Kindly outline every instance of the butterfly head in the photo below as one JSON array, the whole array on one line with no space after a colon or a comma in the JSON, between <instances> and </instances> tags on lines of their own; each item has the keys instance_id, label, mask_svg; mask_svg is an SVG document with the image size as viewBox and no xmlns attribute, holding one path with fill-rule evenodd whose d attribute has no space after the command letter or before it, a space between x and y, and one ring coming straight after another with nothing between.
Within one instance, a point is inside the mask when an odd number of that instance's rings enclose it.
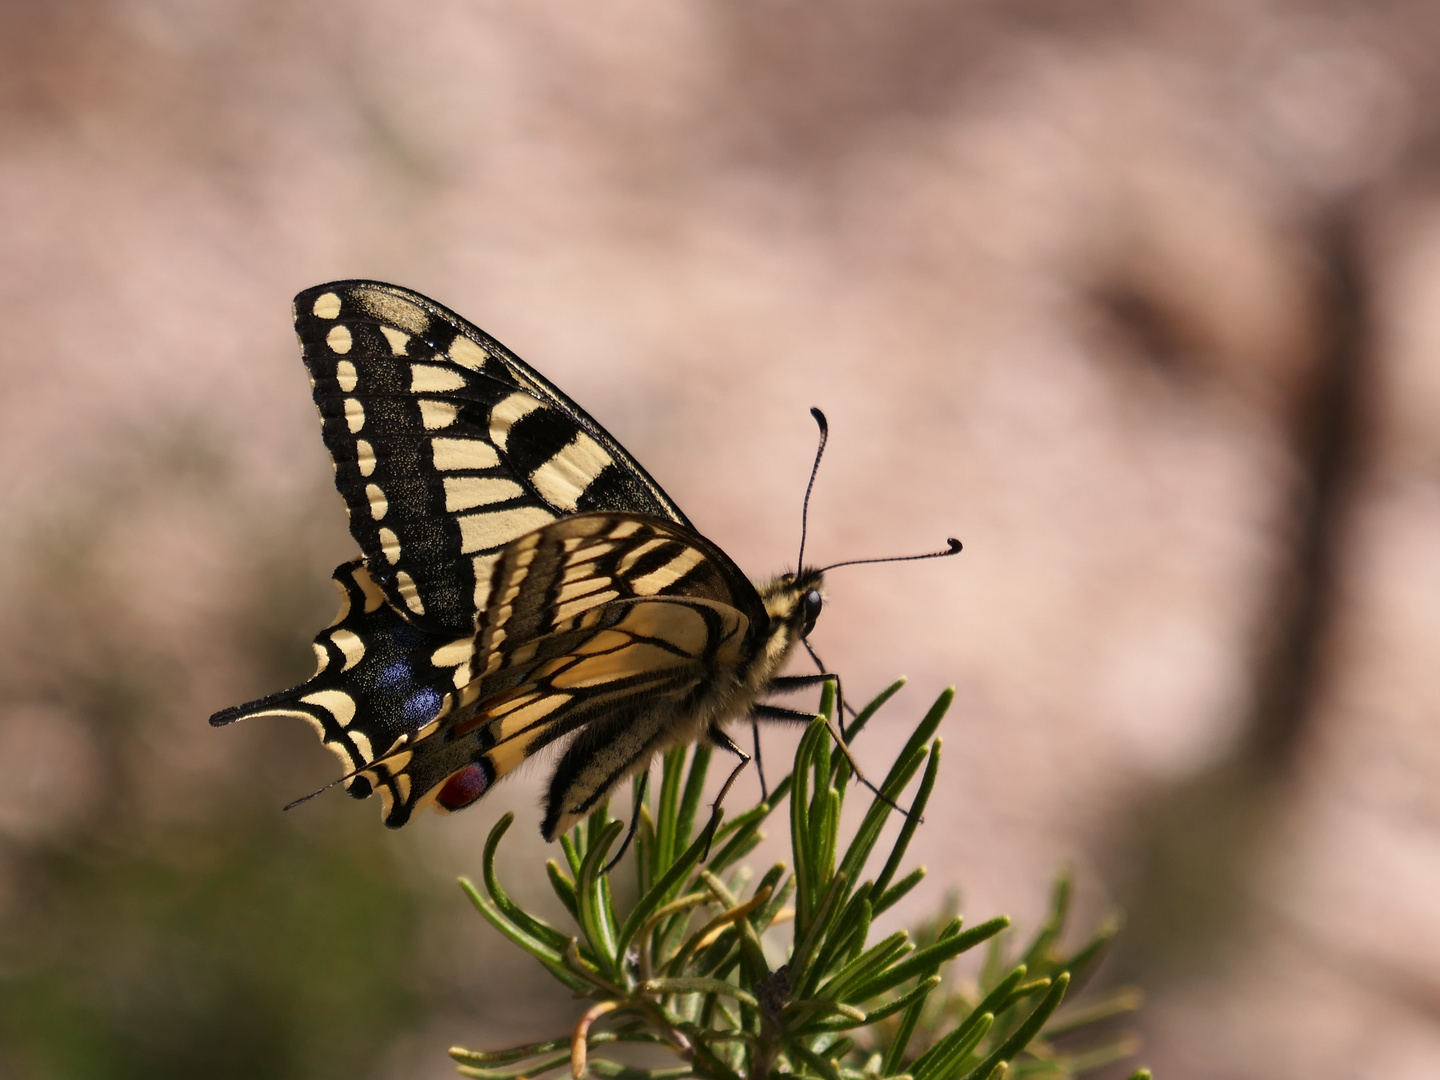
<instances>
[{"instance_id":1,"label":"butterfly head","mask_svg":"<svg viewBox=\"0 0 1440 1080\"><path fill-rule=\"evenodd\" d=\"M761 585L759 591L769 618L767 653L778 662L795 644L807 637L813 629L824 605L825 591L822 571L810 568L795 573L783 574Z\"/></svg>"}]
</instances>

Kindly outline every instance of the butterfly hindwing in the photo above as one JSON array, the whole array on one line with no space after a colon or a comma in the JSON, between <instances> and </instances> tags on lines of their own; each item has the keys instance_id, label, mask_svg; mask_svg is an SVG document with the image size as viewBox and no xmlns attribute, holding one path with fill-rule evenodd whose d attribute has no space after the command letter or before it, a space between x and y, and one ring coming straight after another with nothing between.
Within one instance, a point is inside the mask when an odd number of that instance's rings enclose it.
<instances>
[{"instance_id":1,"label":"butterfly hindwing","mask_svg":"<svg viewBox=\"0 0 1440 1080\"><path fill-rule=\"evenodd\" d=\"M295 716L310 722L326 746L339 757L346 774L353 774L408 740L438 713L446 694L469 681L473 636L432 635L404 620L387 601L359 558L336 568L334 576L342 600L338 616L313 642L318 662L316 674L297 687L214 715L209 722L217 726L257 716ZM358 799L372 795L372 779L357 775L346 781L347 790ZM380 781L393 784L393 778L381 776Z\"/></svg>"},{"instance_id":2,"label":"butterfly hindwing","mask_svg":"<svg viewBox=\"0 0 1440 1080\"><path fill-rule=\"evenodd\" d=\"M436 632L468 630L489 601L490 575L504 547L519 536L570 514L621 510L689 525L677 507L622 447L578 406L482 330L432 301L393 285L349 280L314 287L295 298L295 323L321 415L323 437L335 463L336 482L349 510L351 528L374 579L394 607L413 623Z\"/></svg>"},{"instance_id":3,"label":"butterfly hindwing","mask_svg":"<svg viewBox=\"0 0 1440 1080\"><path fill-rule=\"evenodd\" d=\"M482 615L476 642L475 675L483 675L525 660L525 653L549 635L572 628L584 613L607 602L665 595L714 600L740 609L749 623L764 623L764 612L753 586L722 551L697 535L666 522L637 515L593 514L572 516L523 536L507 547L493 570L493 602Z\"/></svg>"},{"instance_id":4,"label":"butterfly hindwing","mask_svg":"<svg viewBox=\"0 0 1440 1080\"><path fill-rule=\"evenodd\" d=\"M386 824L399 827L421 806L456 811L473 802L532 755L572 732L579 732L555 771L542 832L551 840L608 795L613 786L665 745L698 736L686 719L696 717L695 700L712 692L718 674L734 670L742 653L750 623L737 609L717 601L681 598L611 601L588 610L571 629L549 636L517 672L505 667L451 695L436 722L396 754L376 761L371 771L386 802ZM392 802L393 792L407 796Z\"/></svg>"},{"instance_id":5,"label":"butterfly hindwing","mask_svg":"<svg viewBox=\"0 0 1440 1080\"><path fill-rule=\"evenodd\" d=\"M385 824L399 828L424 804L450 811L469 804L530 756L573 732L580 732L555 769L544 828L547 835L593 806L660 745L695 736L683 718L695 715L695 697L713 691L754 649L766 615L754 588L720 549L673 523L632 514L585 514L564 518L510 542L495 564L495 596L478 632L433 634L405 619L387 600L360 559L335 569L342 604L334 622L314 639L319 669L309 680L293 689L214 715L215 726L254 716L296 716L309 722L351 775L345 786L354 798L382 795Z\"/></svg>"},{"instance_id":6,"label":"butterfly hindwing","mask_svg":"<svg viewBox=\"0 0 1440 1080\"><path fill-rule=\"evenodd\" d=\"M467 805L530 755L578 728L576 747L592 747L577 758L573 747L557 769L545 833L577 807L602 797L643 757L655 740L694 736L680 718L696 713L694 695L716 692L755 649L766 615L753 587L718 548L670 523L633 515L589 514L564 519L518 539L505 550L495 570L495 600L475 641L470 683L448 698L437 720L375 774L380 781L408 774L409 799L387 806L386 823L402 825L414 806L428 802L448 810Z\"/></svg>"}]
</instances>

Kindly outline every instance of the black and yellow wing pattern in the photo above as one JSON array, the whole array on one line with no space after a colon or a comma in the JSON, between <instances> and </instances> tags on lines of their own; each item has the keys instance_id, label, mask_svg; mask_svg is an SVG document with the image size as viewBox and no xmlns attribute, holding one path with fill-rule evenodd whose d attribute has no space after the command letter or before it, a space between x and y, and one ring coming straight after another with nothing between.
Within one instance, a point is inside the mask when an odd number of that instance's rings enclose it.
<instances>
[{"instance_id":1,"label":"black and yellow wing pattern","mask_svg":"<svg viewBox=\"0 0 1440 1080\"><path fill-rule=\"evenodd\" d=\"M295 322L336 477L362 557L335 570L342 608L332 625L316 637L317 672L299 687L214 715L215 726L259 715L291 715L310 722L346 767L348 791L357 798L380 792L388 825L399 827L422 805L450 811L469 804L526 758L565 735L578 732L554 771L543 830L552 839L667 743L696 737L742 697L745 667L761 651L772 620L757 590L722 551L696 533L667 495L602 427L500 343L434 301L390 284L348 280L319 286L295 298Z\"/></svg>"}]
</instances>

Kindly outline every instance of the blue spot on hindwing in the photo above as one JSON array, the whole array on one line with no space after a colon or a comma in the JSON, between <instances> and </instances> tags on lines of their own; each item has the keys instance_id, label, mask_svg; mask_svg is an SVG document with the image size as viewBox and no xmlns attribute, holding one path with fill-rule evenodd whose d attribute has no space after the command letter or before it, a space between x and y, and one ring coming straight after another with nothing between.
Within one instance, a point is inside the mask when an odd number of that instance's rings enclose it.
<instances>
[{"instance_id":1,"label":"blue spot on hindwing","mask_svg":"<svg viewBox=\"0 0 1440 1080\"><path fill-rule=\"evenodd\" d=\"M418 728L429 722L438 713L442 700L442 694L434 687L424 686L416 689L408 698L402 707L405 717L412 727Z\"/></svg>"}]
</instances>

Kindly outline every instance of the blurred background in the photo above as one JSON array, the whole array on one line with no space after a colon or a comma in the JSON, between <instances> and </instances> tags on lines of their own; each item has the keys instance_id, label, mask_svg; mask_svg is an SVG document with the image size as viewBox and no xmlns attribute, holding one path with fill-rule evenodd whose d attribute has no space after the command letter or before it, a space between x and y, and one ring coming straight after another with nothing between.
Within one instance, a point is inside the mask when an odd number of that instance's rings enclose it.
<instances>
[{"instance_id":1,"label":"blurred background","mask_svg":"<svg viewBox=\"0 0 1440 1080\"><path fill-rule=\"evenodd\" d=\"M327 278L377 276L429 294L486 328L584 404L746 570L763 577L793 561L818 404L833 435L810 515L816 561L921 551L959 535L957 560L837 570L815 644L860 699L904 672L913 681L856 747L881 770L939 688L956 684L942 788L913 849L933 872L898 920L926 917L954 887L973 921L1005 911L1033 929L1056 871L1074 868L1085 926L1123 909L1129 924L1104 978L1144 986L1143 1058L1169 1079L1434 1077L1440 1031L1440 218L1440 7L1426 0L631 0L601 6L485 0L3 0L0 70L0 1076L22 1078L445 1077L450 1043L495 1047L568 1029L576 1007L464 906L453 877L478 873L482 839L501 809L519 814L501 867L516 892L543 905L537 808L544 772L520 775L468 813L387 833L375 806L332 794L282 816L278 807L334 777L334 760L298 722L209 729L210 712L298 682L313 666L308 641L335 610L329 570L353 552L289 323L290 296Z\"/></svg>"}]
</instances>

